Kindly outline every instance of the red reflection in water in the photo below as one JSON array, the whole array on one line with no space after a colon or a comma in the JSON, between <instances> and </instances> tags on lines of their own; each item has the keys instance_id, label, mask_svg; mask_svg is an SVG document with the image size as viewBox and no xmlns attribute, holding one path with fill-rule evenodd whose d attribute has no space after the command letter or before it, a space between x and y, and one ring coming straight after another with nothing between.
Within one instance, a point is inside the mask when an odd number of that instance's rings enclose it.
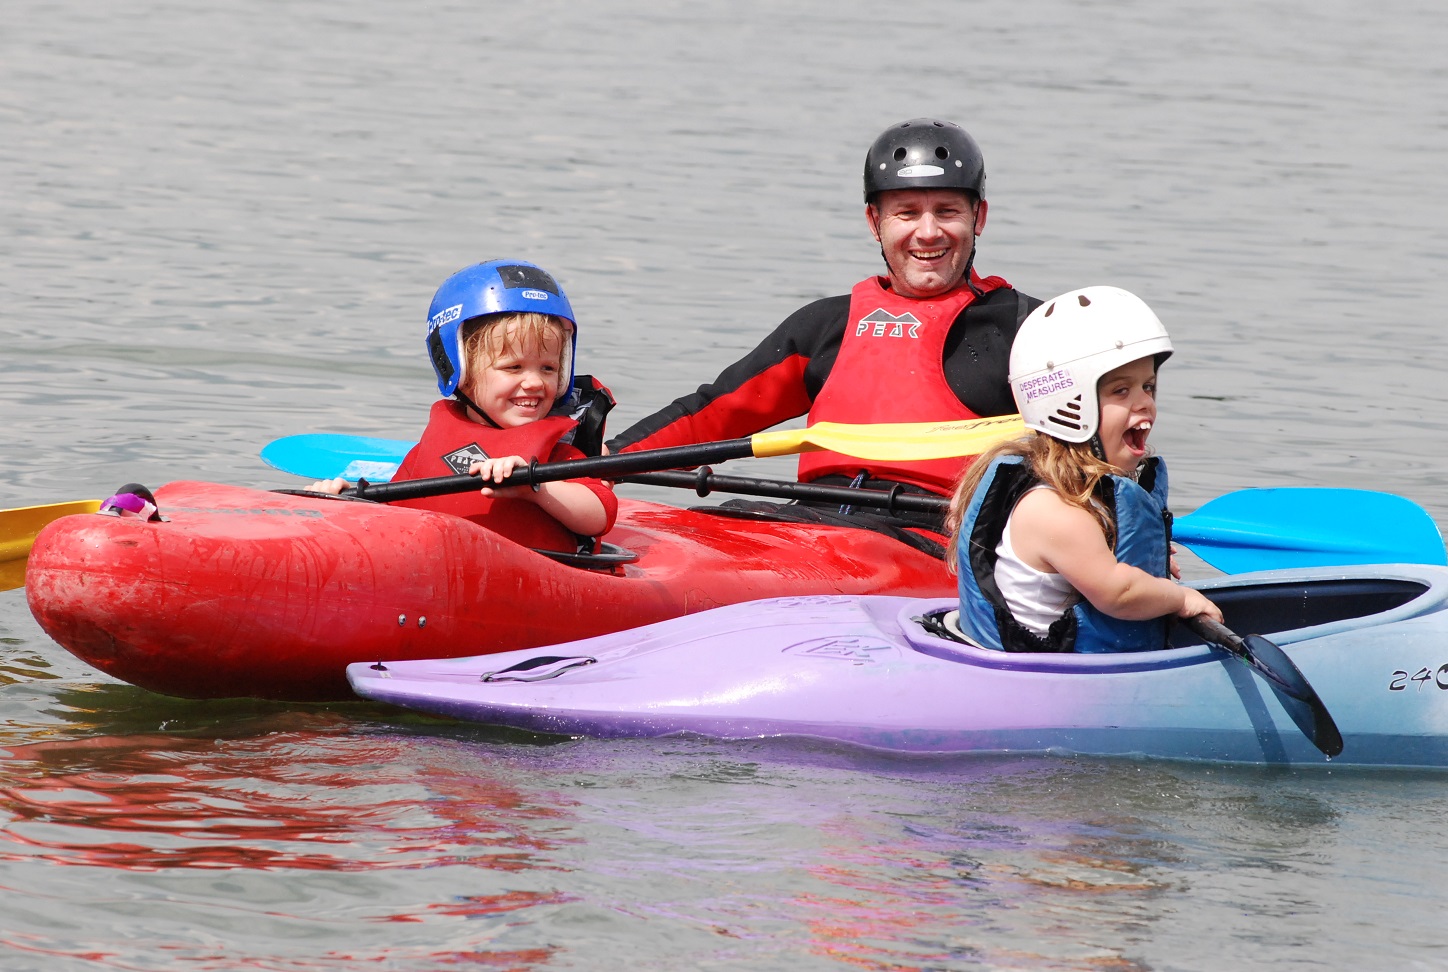
<instances>
[{"instance_id":1,"label":"red reflection in water","mask_svg":"<svg viewBox=\"0 0 1448 972\"><path fill-rule=\"evenodd\" d=\"M1012 968L1064 968L1140 972L1146 967L1128 957L1083 945L1097 925L1090 902L1123 895L1147 902L1162 884L1143 873L1149 867L1128 852L1134 849L1131 839L1086 840L1076 835L1059 835L1065 846L1055 850L1036 842L1027 849L1010 840L992 848L990 839L978 842L986 860L952 861L949 857L913 854L908 847L889 846L861 852L872 843L859 833L843 833L825 862L808 868L811 874L848 892L843 895L800 894L791 900L791 909L811 931L811 951L846 965L878 972L925 972L959 960ZM1000 947L997 935L972 933L980 914L994 910L992 902L1005 902L1043 947L1038 951ZM1119 920L1123 910L1118 904L1109 912ZM981 909L974 918L963 913Z\"/></svg>"},{"instance_id":2,"label":"red reflection in water","mask_svg":"<svg viewBox=\"0 0 1448 972\"><path fill-rule=\"evenodd\" d=\"M541 804L500 779L477 775L477 762L467 761L469 773L447 763L448 747L430 747L441 760L419 760L427 740L311 732L277 732L249 739L196 740L168 735L107 737L12 746L0 766L0 862L41 859L58 864L149 870L183 867L341 871L384 868L416 868L456 862L505 872L551 866L543 856L558 845L557 826L545 826L567 816L557 803Z\"/></svg>"},{"instance_id":3,"label":"red reflection in water","mask_svg":"<svg viewBox=\"0 0 1448 972\"><path fill-rule=\"evenodd\" d=\"M553 948L538 948L505 952L462 952L430 954L426 956L430 962L445 966L468 966L498 969L504 972L526 972L551 963L558 950Z\"/></svg>"},{"instance_id":4,"label":"red reflection in water","mask_svg":"<svg viewBox=\"0 0 1448 972\"><path fill-rule=\"evenodd\" d=\"M543 905L562 904L580 899L575 896L556 891L549 892L513 891L495 895L482 895L462 896L451 902L428 905L426 910L432 915L468 918L482 918ZM379 921L417 922L425 919L415 914L397 914L377 917Z\"/></svg>"},{"instance_id":5,"label":"red reflection in water","mask_svg":"<svg viewBox=\"0 0 1448 972\"><path fill-rule=\"evenodd\" d=\"M155 948L183 962L188 970L256 969L271 972L288 969L355 968L362 964L389 967L408 967L415 963L426 963L417 967L466 967L496 969L500 972L528 972L551 964L561 951L554 947L491 951L476 950L439 952L416 949L391 949L384 953L329 953L319 956L293 960L274 957L265 958L213 952L208 954L184 953L183 949L158 943ZM0 947L29 955L43 956L50 959L73 959L130 972L153 972L162 957L153 955L146 961L131 960L116 951L71 949L48 947L29 940L31 936L0 937Z\"/></svg>"}]
</instances>

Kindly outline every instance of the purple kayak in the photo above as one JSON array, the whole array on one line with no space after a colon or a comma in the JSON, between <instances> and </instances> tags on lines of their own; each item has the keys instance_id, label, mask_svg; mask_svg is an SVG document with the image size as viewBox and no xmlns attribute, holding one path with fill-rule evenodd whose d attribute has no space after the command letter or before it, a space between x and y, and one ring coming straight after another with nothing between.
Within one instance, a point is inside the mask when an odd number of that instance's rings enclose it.
<instances>
[{"instance_id":1,"label":"purple kayak","mask_svg":"<svg viewBox=\"0 0 1448 972\"><path fill-rule=\"evenodd\" d=\"M1277 691L1238 660L1182 629L1169 650L1124 654L1010 654L973 647L932 632L916 618L942 616L954 602L879 596L822 596L773 599L729 606L628 631L548 647L458 659L353 664L347 669L351 686L364 697L449 717L552 734L618 738L692 734L725 739L784 737L829 741L900 753L1037 752L1141 756L1247 763L1323 764L1326 760L1297 728ZM1389 565L1281 571L1223 577L1198 585L1223 607L1229 628L1270 636L1300 668L1340 727L1345 747L1332 764L1448 767L1448 568Z\"/></svg>"}]
</instances>

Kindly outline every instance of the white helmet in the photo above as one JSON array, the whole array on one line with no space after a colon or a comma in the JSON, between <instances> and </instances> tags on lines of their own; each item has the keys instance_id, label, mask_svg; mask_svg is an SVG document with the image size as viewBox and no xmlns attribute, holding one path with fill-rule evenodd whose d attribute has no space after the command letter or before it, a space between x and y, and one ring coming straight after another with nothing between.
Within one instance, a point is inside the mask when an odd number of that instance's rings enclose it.
<instances>
[{"instance_id":1,"label":"white helmet","mask_svg":"<svg viewBox=\"0 0 1448 972\"><path fill-rule=\"evenodd\" d=\"M1102 377L1118 367L1152 355L1158 367L1173 351L1170 339L1159 319L1141 299L1123 289L1107 286L1093 286L1065 293L1035 309L1021 325L1011 348L1009 382L1025 426L1069 443L1089 442L1099 428L1100 410L1097 386Z\"/></svg>"}]
</instances>

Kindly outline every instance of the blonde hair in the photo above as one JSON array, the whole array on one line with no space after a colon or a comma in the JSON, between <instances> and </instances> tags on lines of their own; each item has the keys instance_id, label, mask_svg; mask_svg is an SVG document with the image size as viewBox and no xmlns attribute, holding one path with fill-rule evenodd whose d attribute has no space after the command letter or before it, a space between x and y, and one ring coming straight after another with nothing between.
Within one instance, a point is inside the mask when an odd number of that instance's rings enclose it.
<instances>
[{"instance_id":1,"label":"blonde hair","mask_svg":"<svg viewBox=\"0 0 1448 972\"><path fill-rule=\"evenodd\" d=\"M1100 525L1110 548L1115 548L1115 521L1106 509L1092 500L1095 489L1104 477L1118 473L1117 469L1095 455L1089 443L1068 443L1043 433L1031 432L1024 437L1000 443L976 458L962 478L952 498L945 525L950 538L947 548L947 565L952 573L957 572L959 536L966 511L992 460L1004 456L1021 456L1036 478L1053 489L1064 501L1091 514Z\"/></svg>"},{"instance_id":2,"label":"blonde hair","mask_svg":"<svg viewBox=\"0 0 1448 972\"><path fill-rule=\"evenodd\" d=\"M560 365L566 348L570 325L564 319L551 315L534 312L516 312L488 315L469 320L463 325L461 340L463 354L470 364L487 365L505 355L531 348L546 349L549 338L558 340Z\"/></svg>"},{"instance_id":3,"label":"blonde hair","mask_svg":"<svg viewBox=\"0 0 1448 972\"><path fill-rule=\"evenodd\" d=\"M561 317L534 312L509 312L482 316L464 322L460 336L461 352L465 366L462 384L466 383L465 394L471 394L473 385L481 371L500 358L535 348L546 350L550 340L557 340L560 373L568 351L571 324ZM559 394L566 394L568 390L560 386Z\"/></svg>"}]
</instances>

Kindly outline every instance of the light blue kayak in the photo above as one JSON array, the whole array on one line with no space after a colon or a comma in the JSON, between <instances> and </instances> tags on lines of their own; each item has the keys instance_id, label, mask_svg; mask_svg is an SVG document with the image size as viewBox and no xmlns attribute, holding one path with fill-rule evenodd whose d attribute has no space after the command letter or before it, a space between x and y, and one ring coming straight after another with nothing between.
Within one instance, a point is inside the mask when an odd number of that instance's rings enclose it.
<instances>
[{"instance_id":1,"label":"light blue kayak","mask_svg":"<svg viewBox=\"0 0 1448 972\"><path fill-rule=\"evenodd\" d=\"M932 632L915 619L940 615L956 607L952 602L880 596L819 596L766 600L734 605L618 633L541 648L447 660L352 664L347 671L352 687L361 696L449 717L548 733L613 738L692 734L725 739L795 737L911 754L997 752L1126 755L1257 764L1323 764L1326 760L1295 725L1283 696L1239 660L1181 630L1176 648L1133 654L1010 654L977 648ZM1230 629L1266 635L1282 647L1309 680L1341 730L1345 747L1331 765L1448 767L1448 569L1424 564L1272 571L1227 577L1199 584L1224 610Z\"/></svg>"}]
</instances>

